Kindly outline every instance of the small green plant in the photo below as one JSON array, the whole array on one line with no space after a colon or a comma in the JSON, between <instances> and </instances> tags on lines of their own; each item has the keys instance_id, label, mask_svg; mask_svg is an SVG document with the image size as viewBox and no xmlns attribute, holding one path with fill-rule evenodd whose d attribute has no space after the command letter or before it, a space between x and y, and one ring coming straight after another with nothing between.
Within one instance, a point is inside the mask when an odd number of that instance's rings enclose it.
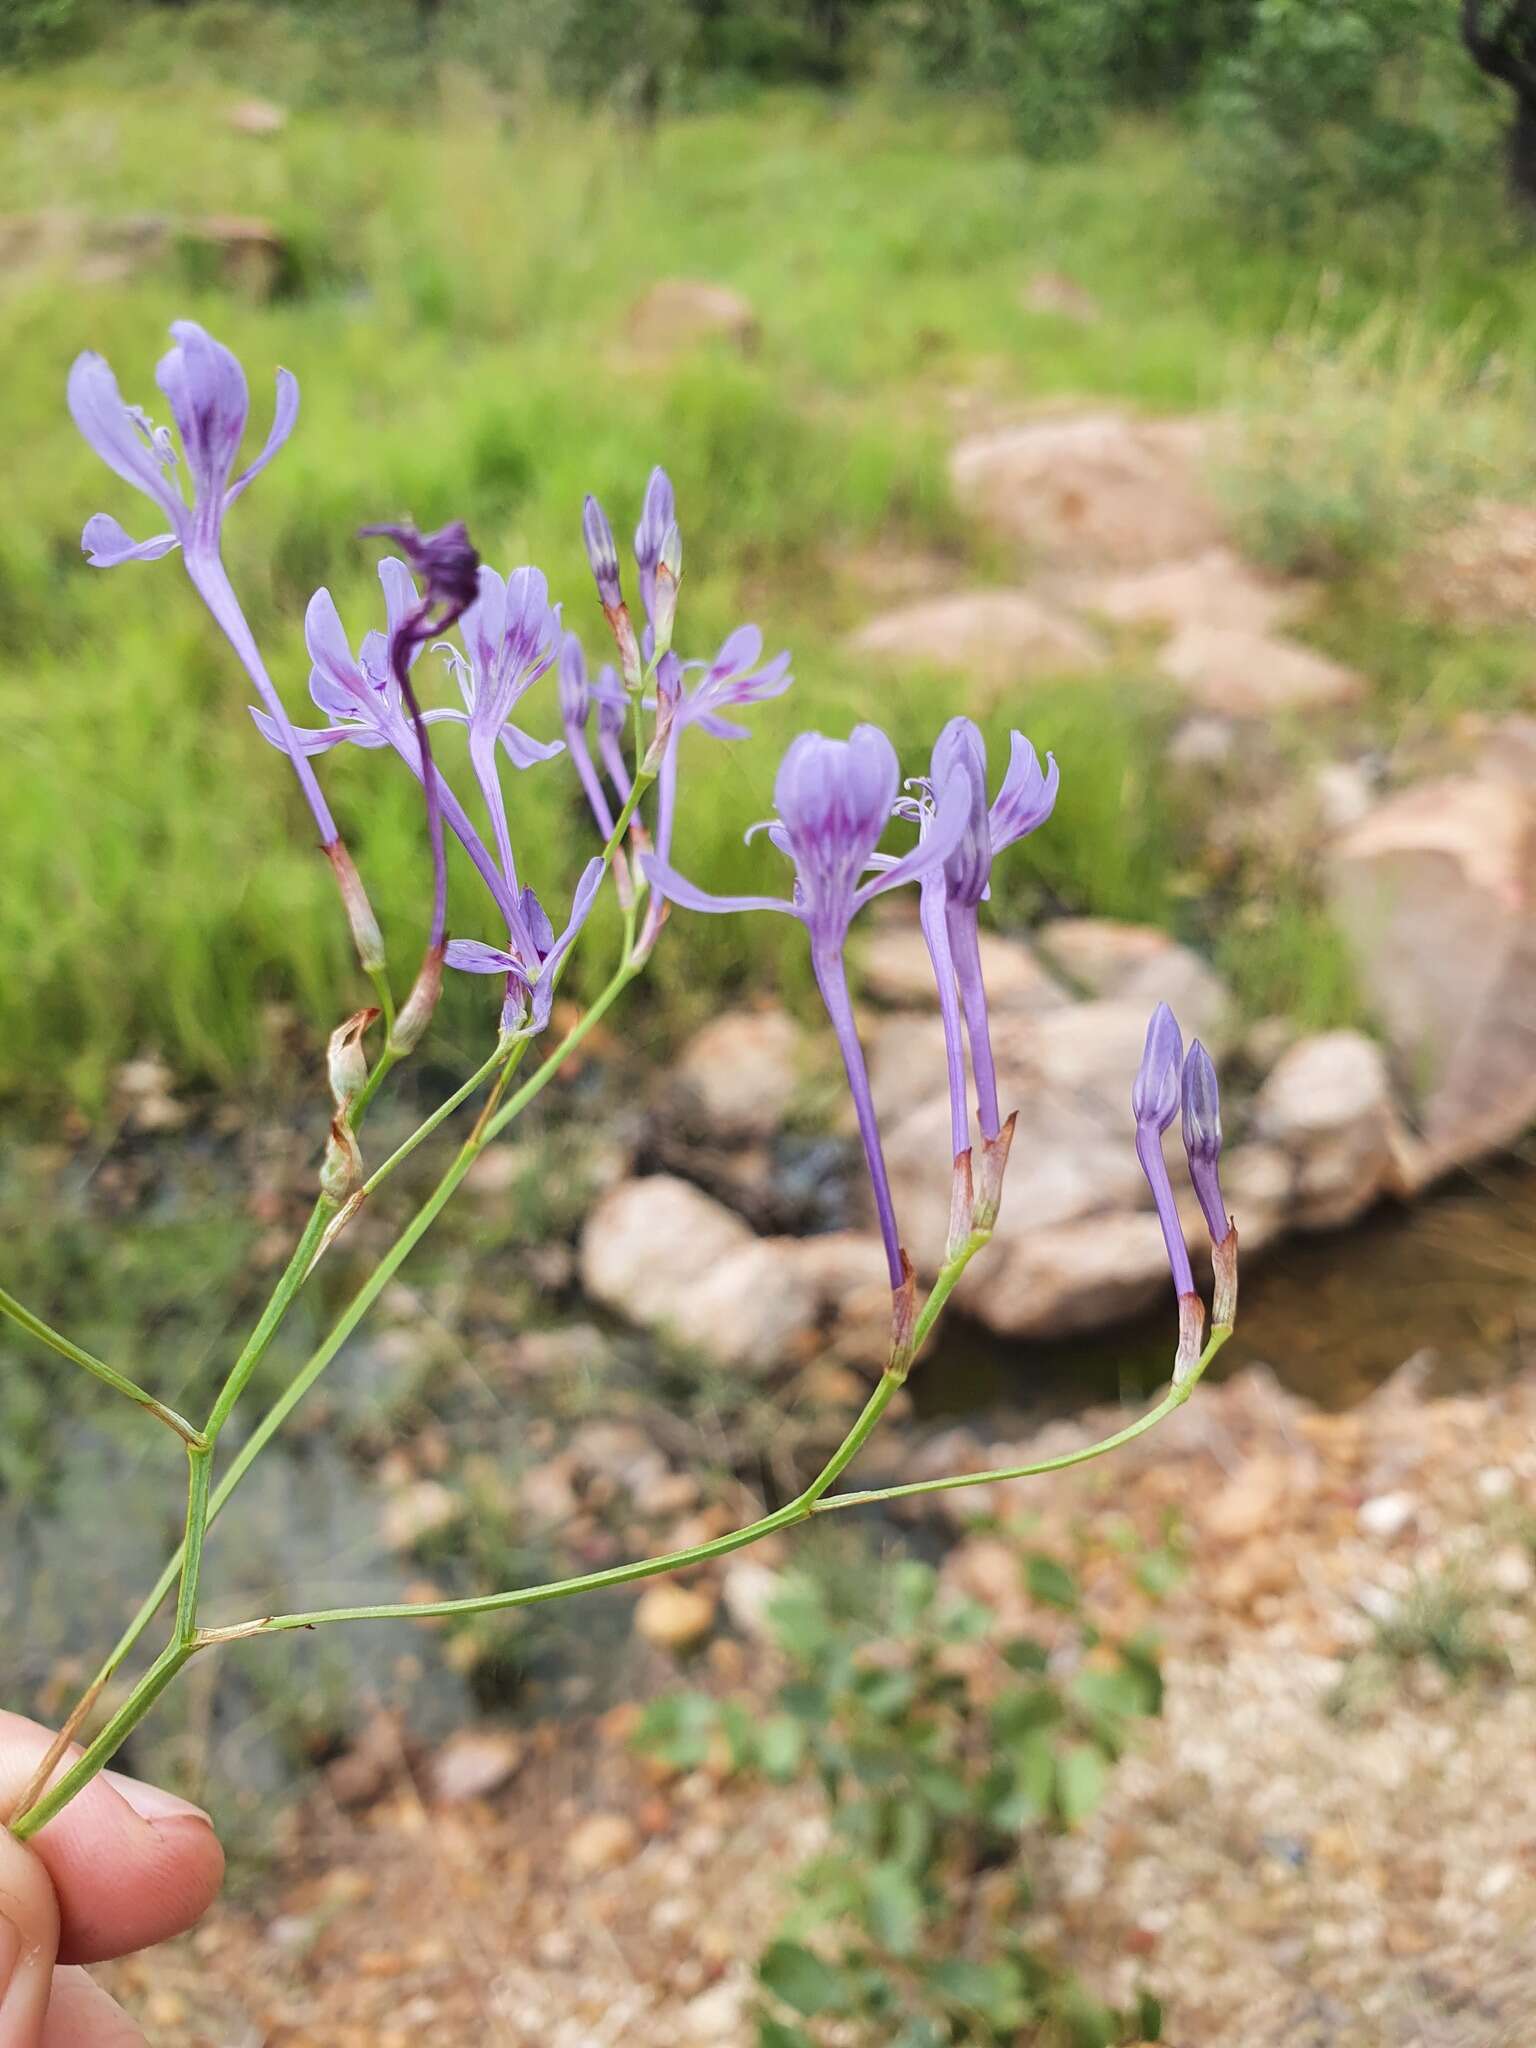
<instances>
[{"instance_id":1,"label":"small green plant","mask_svg":"<svg viewBox=\"0 0 1536 2048\"><path fill-rule=\"evenodd\" d=\"M1378 317L1342 341L1316 316L1265 351L1238 397L1236 434L1227 456L1223 481L1243 541L1261 560L1285 572L1334 576L1396 563L1411 547L1453 522L1480 493L1519 491L1531 482L1518 423L1525 409L1510 372L1470 329L1433 339L1418 322Z\"/></svg>"},{"instance_id":2,"label":"small green plant","mask_svg":"<svg viewBox=\"0 0 1536 2048\"><path fill-rule=\"evenodd\" d=\"M1146 1638L1107 1642L1081 1612L1074 1575L1053 1555L1020 1555L1021 1576L1036 1605L1050 1612L1054 1645L1008 1631L977 1601L944 1599L935 1570L912 1558L876 1571L865 1553L787 1576L770 1618L789 1670L770 1713L694 1691L666 1695L649 1708L638 1738L651 1753L685 1769L725 1750L731 1766L781 1781L810 1776L826 1801L829 1843L795 1875L796 1905L759 1960L759 2048L813 2048L822 2040L916 2048L1037 2041L1082 2048L1158 2038L1161 2014L1149 1992L1123 2012L1099 2004L1055 1959L1033 1951L1020 1936L1019 1919L1030 1903L1028 1852L1043 1830L1075 1827L1093 1810L1137 1721L1160 1711L1161 1683L1155 1651Z\"/></svg>"},{"instance_id":3,"label":"small green plant","mask_svg":"<svg viewBox=\"0 0 1536 2048\"><path fill-rule=\"evenodd\" d=\"M1327 1701L1327 1710L1341 1720L1366 1721L1417 1674L1434 1673L1458 1687L1476 1678L1497 1680L1509 1676L1510 1666L1507 1653L1484 1632L1480 1622L1481 1597L1457 1572L1420 1575L1394 1608L1377 1621L1371 1642L1350 1659Z\"/></svg>"}]
</instances>

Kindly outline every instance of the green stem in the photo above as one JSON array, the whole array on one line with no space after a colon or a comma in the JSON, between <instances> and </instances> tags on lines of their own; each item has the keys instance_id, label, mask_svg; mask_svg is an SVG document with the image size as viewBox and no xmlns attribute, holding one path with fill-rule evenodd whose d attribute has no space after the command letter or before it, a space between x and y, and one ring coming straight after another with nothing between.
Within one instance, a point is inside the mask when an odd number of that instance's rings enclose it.
<instances>
[{"instance_id":1,"label":"green stem","mask_svg":"<svg viewBox=\"0 0 1536 2048\"><path fill-rule=\"evenodd\" d=\"M209 1492L214 1446L210 1443L201 1448L189 1448L189 1473L188 1502L182 1551L182 1564L175 1623L175 1641L185 1647L195 1636L203 1548L209 1517Z\"/></svg>"},{"instance_id":2,"label":"green stem","mask_svg":"<svg viewBox=\"0 0 1536 2048\"><path fill-rule=\"evenodd\" d=\"M70 1361L82 1367L102 1383L130 1400L170 1428L189 1446L201 1443L202 1438L194 1426L123 1374L63 1336L4 1291L0 1289L0 1312L36 1338Z\"/></svg>"},{"instance_id":3,"label":"green stem","mask_svg":"<svg viewBox=\"0 0 1536 2048\"><path fill-rule=\"evenodd\" d=\"M361 1192L364 1197L370 1196L408 1156L472 1095L495 1070L509 1061L509 1047L499 1042L490 1057L413 1132L366 1180Z\"/></svg>"},{"instance_id":4,"label":"green stem","mask_svg":"<svg viewBox=\"0 0 1536 2048\"><path fill-rule=\"evenodd\" d=\"M1130 1424L1106 1438L1079 1449L1029 1464L908 1483L886 1488L842 1494L815 1502L815 1512L824 1512L928 1494L1045 1475L1088 1462L1122 1447L1151 1430L1188 1400L1200 1378L1231 1335L1232 1325L1218 1325L1213 1329L1204 1351L1186 1380L1174 1386L1151 1410Z\"/></svg>"},{"instance_id":5,"label":"green stem","mask_svg":"<svg viewBox=\"0 0 1536 2048\"><path fill-rule=\"evenodd\" d=\"M205 1426L204 1435L210 1446L215 1444L236 1403L268 1347L292 1301L303 1284L326 1229L337 1207L323 1196L316 1202L304 1231L257 1324L227 1376Z\"/></svg>"},{"instance_id":6,"label":"green stem","mask_svg":"<svg viewBox=\"0 0 1536 2048\"><path fill-rule=\"evenodd\" d=\"M73 1767L23 1814L11 1821L9 1830L16 1839L25 1840L36 1834L92 1780L122 1745L161 1694L200 1647L198 1642L172 1642L160 1655L131 1695Z\"/></svg>"}]
</instances>

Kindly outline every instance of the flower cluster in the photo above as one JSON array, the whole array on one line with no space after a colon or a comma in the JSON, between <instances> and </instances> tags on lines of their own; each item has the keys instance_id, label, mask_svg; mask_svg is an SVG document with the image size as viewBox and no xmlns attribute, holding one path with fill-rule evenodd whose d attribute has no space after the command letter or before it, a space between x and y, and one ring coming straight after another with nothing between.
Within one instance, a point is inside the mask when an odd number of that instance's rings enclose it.
<instances>
[{"instance_id":1,"label":"flower cluster","mask_svg":"<svg viewBox=\"0 0 1536 2048\"><path fill-rule=\"evenodd\" d=\"M123 400L104 360L82 355L69 376L69 403L82 432L110 467L159 506L171 530L137 543L106 513L87 523L83 546L95 566L154 559L175 548L255 686L257 729L289 757L339 879L365 967L383 968L378 928L314 774L313 759L343 744L395 753L421 786L434 864L428 956L390 1044L408 1051L430 1016L444 967L501 983L500 1036L507 1042L545 1029L561 971L612 866L632 970L649 958L670 905L703 912L769 911L799 919L844 1064L866 1158L895 1304L896 1360L911 1337L915 1280L898 1225L843 956L852 920L878 896L914 883L944 1029L954 1155L949 1260L962 1261L993 1229L1014 1122L1002 1110L977 928L996 857L1049 820L1058 794L1057 766L1013 731L1006 771L991 793L985 737L968 717L951 718L934 741L926 773L905 784L891 739L868 723L841 739L805 731L788 746L776 776L774 817L761 828L793 871L789 895L715 896L682 875L671 860L689 733L726 744L747 736L738 714L791 688L789 655L766 657L759 629L742 624L706 659L684 659L674 648L684 551L672 483L660 468L648 480L632 547L640 620L631 615L613 524L594 497L584 504L582 535L616 660L593 667L536 567L501 573L480 562L461 524L424 537L408 527L379 528L400 550L379 564L383 619L353 643L328 590L314 592L304 620L310 695L324 722L296 727L270 678L221 562L223 516L291 433L299 402L294 378L279 371L275 425L257 460L233 474L248 412L247 382L235 357L192 322L178 322L157 374L177 436ZM1198 1043L1184 1060L1177 1024L1160 1008L1135 1087L1136 1143L1164 1227L1181 1307L1181 1370L1204 1327L1160 1143L1182 1100L1192 1174L1216 1244L1235 1246L1215 1178L1220 1135L1214 1068ZM561 932L520 871L506 769L515 776L566 755L603 846L579 876ZM451 838L481 877L498 928L491 938L446 935L446 846ZM490 831L486 840L433 752L432 728L462 727L469 775ZM515 721L524 697L545 677L555 677L562 738L541 742ZM416 677L428 651L439 653L462 703L421 708ZM981 1152L973 1173L973 1117ZM887 848L893 828L910 842ZM360 1023L344 1044L355 1055Z\"/></svg>"}]
</instances>

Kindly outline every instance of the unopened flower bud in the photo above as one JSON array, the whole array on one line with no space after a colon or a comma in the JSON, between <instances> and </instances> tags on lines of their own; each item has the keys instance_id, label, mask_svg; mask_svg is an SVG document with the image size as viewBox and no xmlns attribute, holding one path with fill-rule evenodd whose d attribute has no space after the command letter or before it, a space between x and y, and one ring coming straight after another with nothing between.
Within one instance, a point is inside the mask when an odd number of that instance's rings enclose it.
<instances>
[{"instance_id":1,"label":"unopened flower bud","mask_svg":"<svg viewBox=\"0 0 1536 2048\"><path fill-rule=\"evenodd\" d=\"M361 1188L363 1181L363 1164L357 1137L344 1114L339 1111L332 1121L319 1178L321 1190L327 1200L339 1207Z\"/></svg>"},{"instance_id":2,"label":"unopened flower bud","mask_svg":"<svg viewBox=\"0 0 1536 2048\"><path fill-rule=\"evenodd\" d=\"M682 544L679 530L674 520L667 532L656 568L650 610L654 647L659 654L670 649L677 609L678 589L682 571Z\"/></svg>"},{"instance_id":3,"label":"unopened flower bud","mask_svg":"<svg viewBox=\"0 0 1536 2048\"><path fill-rule=\"evenodd\" d=\"M1219 1181L1218 1163L1222 1145L1219 1087L1215 1066L1199 1040L1192 1043L1182 1069L1182 1132L1193 1186L1200 1201L1213 1246L1223 1242L1231 1227Z\"/></svg>"},{"instance_id":4,"label":"unopened flower bud","mask_svg":"<svg viewBox=\"0 0 1536 2048\"><path fill-rule=\"evenodd\" d=\"M360 876L343 841L338 837L323 848L332 867L361 965L365 973L374 973L384 967L386 957L383 937Z\"/></svg>"},{"instance_id":5,"label":"unopened flower bud","mask_svg":"<svg viewBox=\"0 0 1536 2048\"><path fill-rule=\"evenodd\" d=\"M1137 1125L1160 1133L1166 1130L1179 1110L1183 1045L1179 1027L1167 1003L1159 1002L1148 1025L1142 1061L1133 1084L1131 1102Z\"/></svg>"},{"instance_id":6,"label":"unopened flower bud","mask_svg":"<svg viewBox=\"0 0 1536 2048\"><path fill-rule=\"evenodd\" d=\"M585 500L583 514L583 537L587 555L604 610L612 613L622 602L619 558L611 525L600 503L590 493Z\"/></svg>"},{"instance_id":7,"label":"unopened flower bud","mask_svg":"<svg viewBox=\"0 0 1536 2048\"><path fill-rule=\"evenodd\" d=\"M634 550L637 564L644 578L654 572L660 560L669 529L675 526L675 496L670 479L664 470L657 466L650 475L634 540Z\"/></svg>"},{"instance_id":8,"label":"unopened flower bud","mask_svg":"<svg viewBox=\"0 0 1536 2048\"><path fill-rule=\"evenodd\" d=\"M441 993L444 963L444 948L437 946L428 949L409 997L398 1013L390 1040L391 1050L397 1055L404 1055L414 1050L428 1027Z\"/></svg>"},{"instance_id":9,"label":"unopened flower bud","mask_svg":"<svg viewBox=\"0 0 1536 2048\"><path fill-rule=\"evenodd\" d=\"M367 1083L368 1065L362 1044L363 1035L380 1014L377 1008L369 1007L357 1012L333 1032L329 1040L327 1062L329 1083L336 1110L343 1114L349 1110Z\"/></svg>"}]
</instances>

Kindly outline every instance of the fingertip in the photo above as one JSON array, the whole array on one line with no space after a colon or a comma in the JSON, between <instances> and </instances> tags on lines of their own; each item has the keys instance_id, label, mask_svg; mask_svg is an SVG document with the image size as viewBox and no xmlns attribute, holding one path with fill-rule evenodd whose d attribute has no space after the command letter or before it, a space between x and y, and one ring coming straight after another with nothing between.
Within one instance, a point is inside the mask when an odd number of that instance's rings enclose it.
<instances>
[{"instance_id":1,"label":"fingertip","mask_svg":"<svg viewBox=\"0 0 1536 2048\"><path fill-rule=\"evenodd\" d=\"M42 1861L0 1827L0 2042L20 2048L37 2040L47 2007L60 1928L54 1889Z\"/></svg>"},{"instance_id":2,"label":"fingertip","mask_svg":"<svg viewBox=\"0 0 1536 2048\"><path fill-rule=\"evenodd\" d=\"M147 2048L144 2034L115 2001L80 1968L63 1968L54 1972L52 1992L40 2041L40 2048Z\"/></svg>"}]
</instances>

